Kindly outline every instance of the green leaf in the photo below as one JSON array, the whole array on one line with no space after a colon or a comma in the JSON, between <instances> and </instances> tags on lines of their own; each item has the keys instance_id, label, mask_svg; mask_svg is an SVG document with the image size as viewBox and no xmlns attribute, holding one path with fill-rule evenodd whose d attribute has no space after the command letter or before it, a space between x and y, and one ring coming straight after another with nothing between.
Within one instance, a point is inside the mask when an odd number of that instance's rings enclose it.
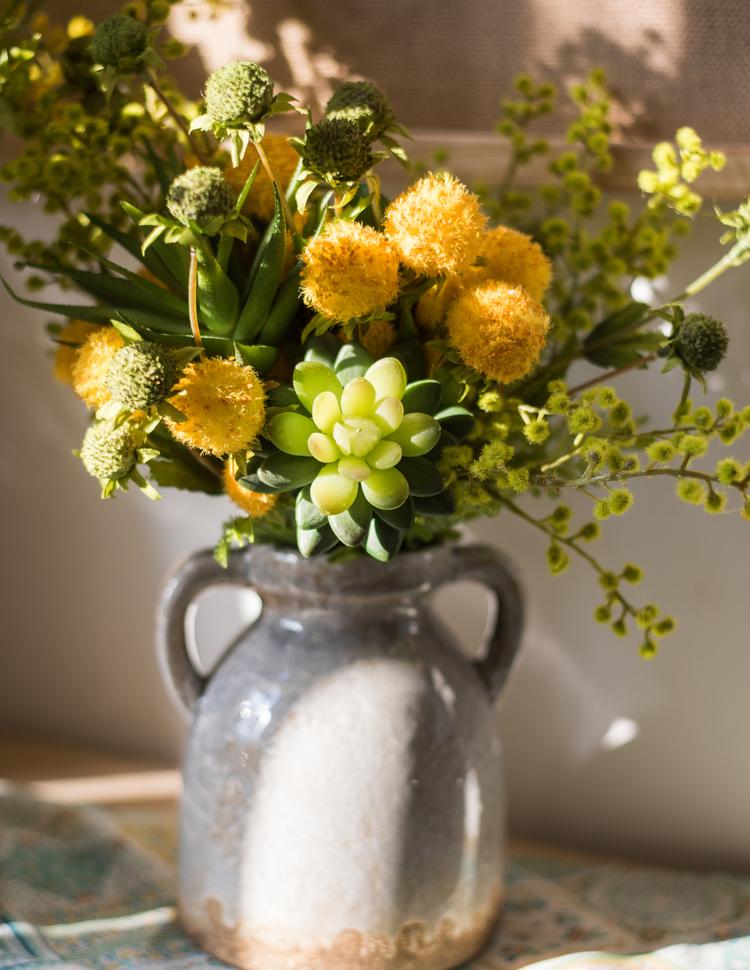
<instances>
[{"instance_id":1,"label":"green leaf","mask_svg":"<svg viewBox=\"0 0 750 970\"><path fill-rule=\"evenodd\" d=\"M341 347L341 341L331 333L309 339L305 347L304 360L324 364L333 370L335 366L336 357Z\"/></svg>"},{"instance_id":2,"label":"green leaf","mask_svg":"<svg viewBox=\"0 0 750 970\"><path fill-rule=\"evenodd\" d=\"M584 347L592 347L610 339L615 335L638 326L645 315L651 308L646 304L638 302L633 302L611 314L599 323L587 336L584 342Z\"/></svg>"},{"instance_id":3,"label":"green leaf","mask_svg":"<svg viewBox=\"0 0 750 970\"><path fill-rule=\"evenodd\" d=\"M300 529L307 530L321 529L328 521L327 516L318 509L311 501L309 487L305 487L298 492L295 504L295 520L296 524Z\"/></svg>"},{"instance_id":4,"label":"green leaf","mask_svg":"<svg viewBox=\"0 0 750 970\"><path fill-rule=\"evenodd\" d=\"M374 363L373 358L361 345L354 343L349 343L341 346L334 364L334 370L341 384L344 385L353 379L364 376L369 367Z\"/></svg>"},{"instance_id":5,"label":"green leaf","mask_svg":"<svg viewBox=\"0 0 750 970\"><path fill-rule=\"evenodd\" d=\"M274 185L275 211L273 219L257 253L255 262L251 272L252 285L237 322L236 337L241 340L250 340L259 334L268 317L281 280L286 248L286 222L278 191Z\"/></svg>"},{"instance_id":6,"label":"green leaf","mask_svg":"<svg viewBox=\"0 0 750 970\"><path fill-rule=\"evenodd\" d=\"M432 415L438 407L442 390L441 383L433 379L425 379L408 384L402 398L405 413L420 412Z\"/></svg>"},{"instance_id":7,"label":"green leaf","mask_svg":"<svg viewBox=\"0 0 750 970\"><path fill-rule=\"evenodd\" d=\"M330 391L340 398L342 391L342 387L333 370L325 365L314 361L301 361L295 368L293 374L293 386L299 400L307 410L311 413L315 398L324 391Z\"/></svg>"},{"instance_id":8,"label":"green leaf","mask_svg":"<svg viewBox=\"0 0 750 970\"><path fill-rule=\"evenodd\" d=\"M310 452L307 443L310 436L317 432L317 427L310 418L302 414L294 412L282 412L273 416L268 422L264 433L278 449L288 455L309 456Z\"/></svg>"},{"instance_id":9,"label":"green leaf","mask_svg":"<svg viewBox=\"0 0 750 970\"><path fill-rule=\"evenodd\" d=\"M311 457L294 456L281 453L270 456L263 461L257 472L259 481L276 491L291 491L311 483L316 477L321 467L319 463Z\"/></svg>"},{"instance_id":10,"label":"green leaf","mask_svg":"<svg viewBox=\"0 0 750 970\"><path fill-rule=\"evenodd\" d=\"M152 477L159 485L188 491L201 492L211 494L221 494L223 490L220 480L200 463L190 460L179 460L171 457L169 460L154 460L149 465L149 470Z\"/></svg>"},{"instance_id":11,"label":"green leaf","mask_svg":"<svg viewBox=\"0 0 750 970\"><path fill-rule=\"evenodd\" d=\"M473 430L475 423L475 419L471 412L464 408L456 405L444 409L435 414L435 418L444 430L451 434L458 441L462 440Z\"/></svg>"},{"instance_id":12,"label":"green leaf","mask_svg":"<svg viewBox=\"0 0 750 970\"><path fill-rule=\"evenodd\" d=\"M227 568L229 555L233 545L241 548L254 541L254 525L251 516L232 518L224 523L221 537L214 549L214 557L216 561L222 568Z\"/></svg>"},{"instance_id":13,"label":"green leaf","mask_svg":"<svg viewBox=\"0 0 750 970\"><path fill-rule=\"evenodd\" d=\"M336 536L327 524L323 528L307 530L298 528L296 534L298 549L303 557L308 558L316 555L320 555L330 550L336 545L338 541Z\"/></svg>"},{"instance_id":14,"label":"green leaf","mask_svg":"<svg viewBox=\"0 0 750 970\"><path fill-rule=\"evenodd\" d=\"M250 345L239 343L235 341L234 346L236 356L238 357L242 364L251 366L258 372L262 374L268 372L274 365L278 356L278 348L274 346L270 346L262 344Z\"/></svg>"},{"instance_id":15,"label":"green leaf","mask_svg":"<svg viewBox=\"0 0 750 970\"><path fill-rule=\"evenodd\" d=\"M444 485L441 475L435 464L424 458L404 458L397 467L408 481L410 494L417 497L428 497L436 495L443 491Z\"/></svg>"},{"instance_id":16,"label":"green leaf","mask_svg":"<svg viewBox=\"0 0 750 970\"><path fill-rule=\"evenodd\" d=\"M366 535L373 514L373 510L360 490L357 497L350 507L343 512L329 517L328 521L332 530L341 543L348 547L357 547L362 543Z\"/></svg>"},{"instance_id":17,"label":"green leaf","mask_svg":"<svg viewBox=\"0 0 750 970\"><path fill-rule=\"evenodd\" d=\"M296 267L291 275L282 283L266 321L261 331L259 338L263 343L277 345L282 341L300 309L301 304L300 295L300 270Z\"/></svg>"},{"instance_id":18,"label":"green leaf","mask_svg":"<svg viewBox=\"0 0 750 970\"><path fill-rule=\"evenodd\" d=\"M441 427L435 419L429 415L418 412L406 413L398 428L387 438L400 446L405 457L417 457L425 455L435 447L441 435Z\"/></svg>"},{"instance_id":19,"label":"green leaf","mask_svg":"<svg viewBox=\"0 0 750 970\"><path fill-rule=\"evenodd\" d=\"M415 502L410 496L402 505L395 509L390 510L376 509L375 514L391 527L405 532L413 525L415 514Z\"/></svg>"},{"instance_id":20,"label":"green leaf","mask_svg":"<svg viewBox=\"0 0 750 970\"><path fill-rule=\"evenodd\" d=\"M429 497L414 497L414 504L416 513L421 516L453 516L456 512L456 506L454 497L448 491L444 491L439 494Z\"/></svg>"},{"instance_id":21,"label":"green leaf","mask_svg":"<svg viewBox=\"0 0 750 970\"><path fill-rule=\"evenodd\" d=\"M400 549L403 536L399 530L392 527L375 515L371 521L364 544L365 551L373 558L382 562L388 562L395 557Z\"/></svg>"}]
</instances>

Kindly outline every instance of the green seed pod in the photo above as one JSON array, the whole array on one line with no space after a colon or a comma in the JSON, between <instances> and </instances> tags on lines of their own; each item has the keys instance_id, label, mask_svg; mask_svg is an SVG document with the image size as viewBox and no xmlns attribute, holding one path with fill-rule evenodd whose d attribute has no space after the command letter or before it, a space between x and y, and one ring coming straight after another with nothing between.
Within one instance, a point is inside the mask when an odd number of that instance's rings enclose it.
<instances>
[{"instance_id":1,"label":"green seed pod","mask_svg":"<svg viewBox=\"0 0 750 970\"><path fill-rule=\"evenodd\" d=\"M355 122L372 139L377 138L395 119L395 114L388 98L379 88L369 82L346 82L338 87L326 105L325 114L328 119L342 119Z\"/></svg>"},{"instance_id":2,"label":"green seed pod","mask_svg":"<svg viewBox=\"0 0 750 970\"><path fill-rule=\"evenodd\" d=\"M675 344L676 353L688 366L702 373L714 371L726 355L729 341L725 325L721 322L704 314L692 313L685 318L679 330Z\"/></svg>"},{"instance_id":3,"label":"green seed pod","mask_svg":"<svg viewBox=\"0 0 750 970\"><path fill-rule=\"evenodd\" d=\"M205 227L214 219L228 216L235 206L237 199L235 192L218 167L197 166L186 171L172 182L167 197L167 207L174 218L187 228L192 220L201 228Z\"/></svg>"},{"instance_id":4,"label":"green seed pod","mask_svg":"<svg viewBox=\"0 0 750 970\"><path fill-rule=\"evenodd\" d=\"M136 465L136 449L131 428L127 422L117 427L107 422L95 422L87 429L80 451L80 456L84 466L90 475L101 480L109 479L114 480L125 477Z\"/></svg>"},{"instance_id":5,"label":"green seed pod","mask_svg":"<svg viewBox=\"0 0 750 970\"><path fill-rule=\"evenodd\" d=\"M177 378L177 368L175 360L169 349L159 344L146 341L138 341L122 348L116 352L109 366L106 382L106 386L114 400L132 409L146 408L163 400L172 388Z\"/></svg>"},{"instance_id":6,"label":"green seed pod","mask_svg":"<svg viewBox=\"0 0 750 970\"><path fill-rule=\"evenodd\" d=\"M89 50L93 61L106 67L120 67L122 62L137 59L145 52L148 29L143 22L122 14L116 14L105 19L98 25L91 41Z\"/></svg>"},{"instance_id":7,"label":"green seed pod","mask_svg":"<svg viewBox=\"0 0 750 970\"><path fill-rule=\"evenodd\" d=\"M233 61L211 74L207 82L204 95L206 112L213 124L230 128L240 128L259 121L267 114L271 107L274 95L273 81L265 70L257 63L246 61Z\"/></svg>"},{"instance_id":8,"label":"green seed pod","mask_svg":"<svg viewBox=\"0 0 750 970\"><path fill-rule=\"evenodd\" d=\"M358 181L372 166L373 158L369 140L356 122L340 118L326 119L308 129L302 152L303 165L309 170L329 184Z\"/></svg>"}]
</instances>

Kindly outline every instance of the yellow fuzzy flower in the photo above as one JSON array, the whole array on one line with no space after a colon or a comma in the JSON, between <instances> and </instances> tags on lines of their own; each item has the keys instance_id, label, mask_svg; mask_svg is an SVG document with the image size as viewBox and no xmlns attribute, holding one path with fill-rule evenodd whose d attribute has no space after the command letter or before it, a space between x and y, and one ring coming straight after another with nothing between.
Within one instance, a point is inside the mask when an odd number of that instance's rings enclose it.
<instances>
[{"instance_id":1,"label":"yellow fuzzy flower","mask_svg":"<svg viewBox=\"0 0 750 970\"><path fill-rule=\"evenodd\" d=\"M269 513L276 506L279 496L275 493L270 494L257 492L243 486L237 481L229 467L225 465L223 475L226 495L239 507L253 518L259 518Z\"/></svg>"},{"instance_id":2,"label":"yellow fuzzy flower","mask_svg":"<svg viewBox=\"0 0 750 970\"><path fill-rule=\"evenodd\" d=\"M175 387L175 393L169 400L185 417L184 421L167 420L168 427L177 440L188 446L219 457L247 449L256 438L263 426L265 418L265 395L261 381L252 367L242 365L232 359L208 358L187 365Z\"/></svg>"},{"instance_id":3,"label":"yellow fuzzy flower","mask_svg":"<svg viewBox=\"0 0 750 970\"><path fill-rule=\"evenodd\" d=\"M541 302L551 281L552 271L550 262L540 246L529 236L509 227L498 226L483 234L478 254L479 258L485 261L485 265L470 267L463 276L464 285L469 286L486 279L500 280L509 284L523 287L534 300Z\"/></svg>"},{"instance_id":4,"label":"yellow fuzzy flower","mask_svg":"<svg viewBox=\"0 0 750 970\"><path fill-rule=\"evenodd\" d=\"M72 386L73 380L72 369L80 347L89 335L98 328L96 324L78 320L73 320L68 322L58 335L58 339L63 342L57 345L54 360L54 375L60 382Z\"/></svg>"},{"instance_id":5,"label":"yellow fuzzy flower","mask_svg":"<svg viewBox=\"0 0 750 970\"><path fill-rule=\"evenodd\" d=\"M474 262L479 249L481 237L486 225L486 217L482 211L478 197L467 189L459 180L448 174L428 174L396 198L387 208L384 221L385 233L397 248L403 263L419 275L430 277L450 276L460 272Z\"/></svg>"},{"instance_id":6,"label":"yellow fuzzy flower","mask_svg":"<svg viewBox=\"0 0 750 970\"><path fill-rule=\"evenodd\" d=\"M462 291L449 307L446 320L450 341L464 362L488 378L504 383L510 383L526 375L538 360L544 346L549 324L549 318L540 304L531 298L525 290L499 281L487 280Z\"/></svg>"},{"instance_id":7,"label":"yellow fuzzy flower","mask_svg":"<svg viewBox=\"0 0 750 970\"><path fill-rule=\"evenodd\" d=\"M266 153L270 165L280 184L284 189L288 188L300 160L299 155L284 136L268 134L262 139L262 146ZM243 212L267 222L272 219L274 212L274 193L272 183L262 166L258 170L254 183L243 208ZM254 148L249 147L237 167L230 167L224 173L227 180L239 195L258 159L258 155Z\"/></svg>"},{"instance_id":8,"label":"yellow fuzzy flower","mask_svg":"<svg viewBox=\"0 0 750 970\"><path fill-rule=\"evenodd\" d=\"M309 243L302 255L304 265L301 282L301 290L305 303L329 318L343 322L382 310L397 297L399 260L395 249L382 234L357 222L338 220L332 223L316 238Z\"/></svg>"},{"instance_id":9,"label":"yellow fuzzy flower","mask_svg":"<svg viewBox=\"0 0 750 970\"><path fill-rule=\"evenodd\" d=\"M462 290L462 277L456 276L445 281L442 285L433 287L420 297L415 310L415 318L418 325L428 331L435 331L444 319L449 305Z\"/></svg>"},{"instance_id":10,"label":"yellow fuzzy flower","mask_svg":"<svg viewBox=\"0 0 750 970\"><path fill-rule=\"evenodd\" d=\"M74 391L91 409L98 409L110 400L110 395L105 386L109 366L114 355L124 344L124 340L117 330L109 326L98 326L90 333L76 353L71 369L71 380Z\"/></svg>"}]
</instances>

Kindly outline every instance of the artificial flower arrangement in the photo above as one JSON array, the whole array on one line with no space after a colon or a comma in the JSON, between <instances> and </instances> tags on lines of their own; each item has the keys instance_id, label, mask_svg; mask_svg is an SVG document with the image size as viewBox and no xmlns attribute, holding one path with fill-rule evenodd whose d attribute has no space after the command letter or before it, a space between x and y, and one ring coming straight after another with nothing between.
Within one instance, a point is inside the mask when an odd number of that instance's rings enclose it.
<instances>
[{"instance_id":1,"label":"artificial flower arrangement","mask_svg":"<svg viewBox=\"0 0 750 970\"><path fill-rule=\"evenodd\" d=\"M17 201L37 194L62 223L56 240L30 242L6 226L1 235L37 288L57 280L94 300L73 305L14 296L21 303L70 320L49 328L56 347L55 372L88 406L92 419L77 454L106 499L133 484L154 499L162 486L229 495L243 513L226 524L215 555L224 563L232 543L270 542L297 547L303 556L370 556L385 563L398 553L450 539L461 521L500 513L518 516L547 537L551 572L562 573L571 554L582 556L598 574L604 598L595 615L618 635L639 628L642 654L651 656L675 622L651 604L635 606L626 587L641 580L637 566L607 569L588 550L602 522L632 506L631 479L673 477L680 499L721 513L729 498L750 519L750 463L731 457L700 465L712 440L731 446L750 425L750 410L721 399L713 411L689 395L723 359L729 342L722 322L684 309L684 301L750 255L750 203L719 217L727 254L674 300L652 307L629 296L633 278L663 275L702 201L692 184L705 168L725 162L686 127L654 150L654 168L638 179L645 201L636 213L621 201L603 201L596 175L611 166L608 92L598 71L571 92L576 113L562 151L529 133L535 120L554 110L555 89L522 76L497 128L513 147L509 168L499 187L471 190L445 171L426 172L392 201L382 197L376 166L391 156L408 166L402 143L407 136L384 93L368 82L342 83L319 118L302 109L255 62L230 62L207 78L202 106L187 101L164 72L164 58L181 55L180 44L159 40L168 2L137 3L96 25L79 16L60 29L25 5L5 21L0 93L4 121L26 144L1 171ZM683 373L672 422L657 428L638 418L610 381L632 368ZM547 156L549 181L530 192L516 188L518 171L536 156ZM578 523L558 497L568 488L590 497L593 514ZM299 138L269 131L271 122L295 110L305 118ZM571 365L584 359L600 370L578 386L565 381ZM538 497L552 497L554 504L533 512Z\"/></svg>"}]
</instances>

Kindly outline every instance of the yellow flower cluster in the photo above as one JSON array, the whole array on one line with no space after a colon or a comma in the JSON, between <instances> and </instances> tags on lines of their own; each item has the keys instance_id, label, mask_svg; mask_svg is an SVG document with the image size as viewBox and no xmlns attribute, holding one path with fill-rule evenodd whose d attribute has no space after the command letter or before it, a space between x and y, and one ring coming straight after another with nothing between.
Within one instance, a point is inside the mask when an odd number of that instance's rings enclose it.
<instances>
[{"instance_id":1,"label":"yellow flower cluster","mask_svg":"<svg viewBox=\"0 0 750 970\"><path fill-rule=\"evenodd\" d=\"M124 346L124 340L117 330L109 326L97 326L88 336L76 352L71 368L71 383L76 394L92 409L98 409L110 400L110 395L105 386L109 366L116 352Z\"/></svg>"},{"instance_id":2,"label":"yellow flower cluster","mask_svg":"<svg viewBox=\"0 0 750 970\"><path fill-rule=\"evenodd\" d=\"M269 513L276 506L279 497L278 493L264 493L256 492L241 485L236 479L229 466L225 465L223 475L226 494L235 504L253 518L259 518Z\"/></svg>"},{"instance_id":3,"label":"yellow flower cluster","mask_svg":"<svg viewBox=\"0 0 750 970\"><path fill-rule=\"evenodd\" d=\"M71 386L73 382L72 370L80 347L89 335L98 328L95 324L79 320L70 320L60 332L59 337L60 343L57 347L54 360L54 374L59 381Z\"/></svg>"},{"instance_id":4,"label":"yellow flower cluster","mask_svg":"<svg viewBox=\"0 0 750 970\"><path fill-rule=\"evenodd\" d=\"M523 288L494 280L486 280L461 292L448 309L446 323L450 340L464 362L488 378L503 383L510 383L526 375L538 360L544 345L549 325L549 318L540 304L531 298Z\"/></svg>"},{"instance_id":5,"label":"yellow flower cluster","mask_svg":"<svg viewBox=\"0 0 750 970\"><path fill-rule=\"evenodd\" d=\"M301 157L289 143L286 137L268 134L262 139L262 145L272 170L284 189L288 188ZM243 212L267 222L272 219L274 212L274 193L273 186L262 165L257 174L250 192L243 208ZM252 148L248 148L237 167L229 167L224 173L227 180L239 195L258 159L256 151Z\"/></svg>"},{"instance_id":6,"label":"yellow flower cluster","mask_svg":"<svg viewBox=\"0 0 750 970\"><path fill-rule=\"evenodd\" d=\"M207 358L188 365L184 370L170 401L186 418L182 421L167 419L169 429L177 440L188 446L218 457L241 451L249 447L261 431L265 420L265 394L261 381L252 367L244 366L230 358Z\"/></svg>"},{"instance_id":7,"label":"yellow flower cluster","mask_svg":"<svg viewBox=\"0 0 750 970\"><path fill-rule=\"evenodd\" d=\"M514 286L521 286L536 302L542 300L551 281L552 273L551 263L539 245L530 236L505 226L498 226L483 233L477 257L481 264L472 266L465 270L461 276L453 277L439 287L432 288L419 301L416 312L417 322L426 329L435 329L443 320L450 304L463 289L488 279L500 280Z\"/></svg>"},{"instance_id":8,"label":"yellow flower cluster","mask_svg":"<svg viewBox=\"0 0 750 970\"><path fill-rule=\"evenodd\" d=\"M399 261L397 251L382 234L357 222L336 220L308 244L302 255L304 265L301 281L301 290L304 302L325 316L341 322L382 310L397 297Z\"/></svg>"},{"instance_id":9,"label":"yellow flower cluster","mask_svg":"<svg viewBox=\"0 0 750 970\"><path fill-rule=\"evenodd\" d=\"M469 191L459 180L448 174L428 174L397 197L387 208L384 221L385 233L397 249L402 262L419 275L430 277L447 277L462 272L476 259L487 220L481 209L479 198Z\"/></svg>"}]
</instances>

